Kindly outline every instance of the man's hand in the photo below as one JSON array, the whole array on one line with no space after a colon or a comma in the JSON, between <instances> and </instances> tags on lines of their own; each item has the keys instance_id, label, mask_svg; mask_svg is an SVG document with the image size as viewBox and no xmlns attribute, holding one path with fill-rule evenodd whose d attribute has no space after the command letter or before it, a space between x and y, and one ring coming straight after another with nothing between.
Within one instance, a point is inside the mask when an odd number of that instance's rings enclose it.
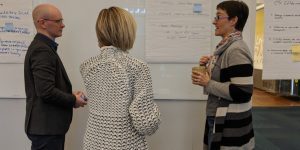
<instances>
[{"instance_id":1,"label":"man's hand","mask_svg":"<svg viewBox=\"0 0 300 150\"><path fill-rule=\"evenodd\" d=\"M81 91L77 91L72 94L75 95L76 99L76 100L74 108L84 107L87 103L87 99L85 97L84 93Z\"/></svg>"}]
</instances>

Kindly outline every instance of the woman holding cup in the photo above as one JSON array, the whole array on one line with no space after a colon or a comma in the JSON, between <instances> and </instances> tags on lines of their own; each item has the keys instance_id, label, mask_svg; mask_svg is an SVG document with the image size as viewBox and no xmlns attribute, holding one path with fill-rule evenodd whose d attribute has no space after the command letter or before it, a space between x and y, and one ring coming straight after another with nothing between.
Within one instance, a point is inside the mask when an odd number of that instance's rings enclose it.
<instances>
[{"instance_id":1,"label":"woman holding cup","mask_svg":"<svg viewBox=\"0 0 300 150\"><path fill-rule=\"evenodd\" d=\"M214 52L213 56L201 56L199 64L202 66L206 66L208 71L204 72L192 71L192 83L196 85L203 86L208 94L208 98L206 110L206 121L204 139L204 149L254 149L255 145L254 140L254 134L252 124L252 103L251 99L253 90L253 79L252 75L253 71L253 63L252 56L247 45L243 40L242 36L242 32L248 17L249 11L248 7L244 2L230 0L232 1L224 1L217 5L217 11L216 16L213 22L215 26L215 35L223 37Z\"/></svg>"}]
</instances>

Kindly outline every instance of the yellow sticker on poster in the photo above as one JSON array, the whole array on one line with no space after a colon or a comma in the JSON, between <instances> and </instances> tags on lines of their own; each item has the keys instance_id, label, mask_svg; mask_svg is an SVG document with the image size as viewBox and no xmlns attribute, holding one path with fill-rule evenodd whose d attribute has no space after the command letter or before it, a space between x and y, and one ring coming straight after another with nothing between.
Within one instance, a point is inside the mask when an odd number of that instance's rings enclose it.
<instances>
[{"instance_id":1,"label":"yellow sticker on poster","mask_svg":"<svg viewBox=\"0 0 300 150\"><path fill-rule=\"evenodd\" d=\"M291 47L292 53L292 61L297 62L295 61L300 61L300 44L296 44L298 45L294 45Z\"/></svg>"}]
</instances>

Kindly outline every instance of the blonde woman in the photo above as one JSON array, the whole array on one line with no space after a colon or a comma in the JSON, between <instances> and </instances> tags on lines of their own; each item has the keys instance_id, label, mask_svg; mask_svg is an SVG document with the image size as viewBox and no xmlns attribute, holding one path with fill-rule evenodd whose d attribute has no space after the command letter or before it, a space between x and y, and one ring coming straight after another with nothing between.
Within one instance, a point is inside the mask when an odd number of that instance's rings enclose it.
<instances>
[{"instance_id":1,"label":"blonde woman","mask_svg":"<svg viewBox=\"0 0 300 150\"><path fill-rule=\"evenodd\" d=\"M153 134L157 129L160 122L160 113L157 106L153 100L153 94L151 77L149 68L147 64L129 55L129 51L133 46L136 34L136 23L132 15L124 9L117 7L109 7L111 8L101 10L96 23L96 32L100 49L99 55L91 58L82 63L80 69L84 82L89 100L89 115L86 133L84 139L84 149L87 150L129 150L133 149L144 150L149 149L144 136Z\"/></svg>"}]
</instances>

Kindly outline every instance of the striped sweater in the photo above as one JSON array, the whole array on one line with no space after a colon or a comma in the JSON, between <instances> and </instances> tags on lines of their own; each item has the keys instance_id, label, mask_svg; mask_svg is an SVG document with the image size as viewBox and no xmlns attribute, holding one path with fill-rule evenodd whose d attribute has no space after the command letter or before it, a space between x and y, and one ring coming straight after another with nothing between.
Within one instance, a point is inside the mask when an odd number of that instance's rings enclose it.
<instances>
[{"instance_id":1,"label":"striped sweater","mask_svg":"<svg viewBox=\"0 0 300 150\"><path fill-rule=\"evenodd\" d=\"M253 90L253 79L252 75L253 71L253 63L251 54L247 46L244 41L240 39L241 40L236 40L228 44L226 50L221 54L219 56L214 65L215 65L212 71L212 75L218 74L217 78L213 76L206 87L206 90L209 94L208 101L217 101L217 107L215 113L215 122L213 132L212 144L211 149L215 150L219 149L226 150L231 149L229 150L242 149L247 150L254 149L254 133L252 125L252 105L251 98ZM207 145L208 141L207 137L208 133L208 126L206 121L204 141L204 149L207 149Z\"/></svg>"}]
</instances>

